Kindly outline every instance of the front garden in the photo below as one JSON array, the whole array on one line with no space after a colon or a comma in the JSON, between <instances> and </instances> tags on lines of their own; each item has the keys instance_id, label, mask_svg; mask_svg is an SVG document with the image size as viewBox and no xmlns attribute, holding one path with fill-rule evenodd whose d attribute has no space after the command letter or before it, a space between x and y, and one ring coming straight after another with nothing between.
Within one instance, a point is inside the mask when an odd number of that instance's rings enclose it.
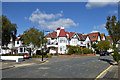
<instances>
[{"instance_id":1,"label":"front garden","mask_svg":"<svg viewBox=\"0 0 120 80\"><path fill-rule=\"evenodd\" d=\"M67 53L64 54L69 55L82 55L93 54L93 50L88 48L84 48L77 46L73 46L67 45L67 51L68 49Z\"/></svg>"}]
</instances>

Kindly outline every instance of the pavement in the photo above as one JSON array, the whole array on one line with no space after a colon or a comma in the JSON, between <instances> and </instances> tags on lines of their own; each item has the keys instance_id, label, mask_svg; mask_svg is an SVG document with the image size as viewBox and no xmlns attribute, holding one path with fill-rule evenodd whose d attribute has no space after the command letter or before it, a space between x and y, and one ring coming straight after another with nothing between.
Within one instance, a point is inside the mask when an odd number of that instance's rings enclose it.
<instances>
[{"instance_id":1,"label":"pavement","mask_svg":"<svg viewBox=\"0 0 120 80\"><path fill-rule=\"evenodd\" d=\"M29 59L25 59L25 60L21 62L17 62L17 63L14 61L0 61L0 62L2 65L0 68L0 70L8 69L16 67L21 67L34 65L41 64L45 62L48 60L46 59L45 58L43 62L42 63L41 58L31 58Z\"/></svg>"},{"instance_id":2,"label":"pavement","mask_svg":"<svg viewBox=\"0 0 120 80\"><path fill-rule=\"evenodd\" d=\"M112 60L112 56L102 56L104 57L96 56L91 56L87 57L78 57L64 58L60 58L56 57L48 59L49 62L47 62L44 64L32 64L29 66L16 67L8 69L6 69L2 70L2 77L5 78L94 78L94 79L106 69L110 66L111 66L111 62L115 62L113 61ZM115 70L114 73L116 70L115 71L116 67L116 65L115 67L111 67L109 70L109 72ZM107 73L103 76L108 75L109 77L109 73L105 72ZM112 72L110 75L113 74ZM31 63L33 63L32 61ZM100 78L102 78L101 76ZM104 76L103 78L105 78ZM117 75L116 76L117 78Z\"/></svg>"}]
</instances>

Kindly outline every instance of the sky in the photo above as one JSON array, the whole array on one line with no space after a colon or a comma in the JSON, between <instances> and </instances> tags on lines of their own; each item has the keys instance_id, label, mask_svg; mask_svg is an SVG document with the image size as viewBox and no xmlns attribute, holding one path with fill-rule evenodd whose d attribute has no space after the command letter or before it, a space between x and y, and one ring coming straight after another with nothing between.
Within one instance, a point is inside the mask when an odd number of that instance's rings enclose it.
<instances>
[{"instance_id":1,"label":"sky","mask_svg":"<svg viewBox=\"0 0 120 80\"><path fill-rule=\"evenodd\" d=\"M114 15L118 17L118 4L113 2L93 2L87 1L89 2L2 2L2 14L6 16L12 23L16 23L18 27L17 31L17 35L22 34L23 34L24 31L29 29L34 26L36 28L40 30L49 31L51 32L59 27L65 27L65 31L72 32L82 33L87 34L87 33L99 31L101 33L106 33L104 34L108 35L108 33L106 29L105 30L106 18L107 16L111 16Z\"/></svg>"}]
</instances>

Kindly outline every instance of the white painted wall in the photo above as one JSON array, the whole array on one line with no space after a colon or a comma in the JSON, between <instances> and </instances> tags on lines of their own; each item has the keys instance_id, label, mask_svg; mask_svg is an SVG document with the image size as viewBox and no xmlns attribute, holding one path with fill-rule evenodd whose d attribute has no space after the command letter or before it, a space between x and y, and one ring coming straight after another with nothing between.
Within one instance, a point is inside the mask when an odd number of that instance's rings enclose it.
<instances>
[{"instance_id":1,"label":"white painted wall","mask_svg":"<svg viewBox=\"0 0 120 80\"><path fill-rule=\"evenodd\" d=\"M88 45L87 45L89 42L89 49L91 49L91 39L90 41L89 36L87 36L87 37L84 43L85 43L87 48L88 48Z\"/></svg>"},{"instance_id":2,"label":"white painted wall","mask_svg":"<svg viewBox=\"0 0 120 80\"><path fill-rule=\"evenodd\" d=\"M15 43L15 47L20 47L18 46L22 45L22 41L18 40L16 40ZM16 43L19 42L19 44Z\"/></svg>"},{"instance_id":3,"label":"white painted wall","mask_svg":"<svg viewBox=\"0 0 120 80\"><path fill-rule=\"evenodd\" d=\"M58 53L59 53L65 54L66 48L67 43L68 45L68 39L65 37L59 37L58 40Z\"/></svg>"},{"instance_id":4,"label":"white painted wall","mask_svg":"<svg viewBox=\"0 0 120 80\"><path fill-rule=\"evenodd\" d=\"M55 54L56 53L56 49L57 48L53 47L51 49L50 47L49 53Z\"/></svg>"},{"instance_id":5,"label":"white painted wall","mask_svg":"<svg viewBox=\"0 0 120 80\"><path fill-rule=\"evenodd\" d=\"M18 54L23 53L29 53L26 49L25 47L19 47L18 50ZM22 49L22 52L19 50Z\"/></svg>"},{"instance_id":6,"label":"white painted wall","mask_svg":"<svg viewBox=\"0 0 120 80\"><path fill-rule=\"evenodd\" d=\"M97 40L97 41L101 41L99 34Z\"/></svg>"}]
</instances>

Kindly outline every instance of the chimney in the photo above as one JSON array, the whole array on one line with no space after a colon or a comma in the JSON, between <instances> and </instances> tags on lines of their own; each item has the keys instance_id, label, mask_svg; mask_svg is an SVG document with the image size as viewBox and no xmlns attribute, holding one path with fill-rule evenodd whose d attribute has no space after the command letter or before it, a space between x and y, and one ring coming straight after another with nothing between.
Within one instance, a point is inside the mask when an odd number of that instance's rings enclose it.
<instances>
[{"instance_id":1,"label":"chimney","mask_svg":"<svg viewBox=\"0 0 120 80\"><path fill-rule=\"evenodd\" d=\"M64 27L61 27L61 29L64 29Z\"/></svg>"},{"instance_id":2,"label":"chimney","mask_svg":"<svg viewBox=\"0 0 120 80\"><path fill-rule=\"evenodd\" d=\"M60 28L57 28L57 36L58 36L60 32Z\"/></svg>"},{"instance_id":3,"label":"chimney","mask_svg":"<svg viewBox=\"0 0 120 80\"><path fill-rule=\"evenodd\" d=\"M84 33L81 34L84 35Z\"/></svg>"}]
</instances>

